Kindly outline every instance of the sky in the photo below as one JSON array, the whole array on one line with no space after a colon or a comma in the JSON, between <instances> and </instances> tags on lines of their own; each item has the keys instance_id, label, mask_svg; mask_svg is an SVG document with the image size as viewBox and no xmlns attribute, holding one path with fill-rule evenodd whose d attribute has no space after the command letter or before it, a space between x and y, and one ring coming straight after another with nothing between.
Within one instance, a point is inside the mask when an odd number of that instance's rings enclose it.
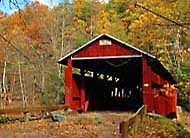
<instances>
[{"instance_id":1,"label":"sky","mask_svg":"<svg viewBox=\"0 0 190 138\"><path fill-rule=\"evenodd\" d=\"M50 7L55 6L62 2L62 0L11 0L14 1L18 1L19 5L19 8L23 9L25 4L26 4L26 2L30 3L34 1L39 1L41 3L46 5ZM8 1L10 0L1 0L0 5L0 10L9 15L11 15L13 12L18 10L18 7L17 7L12 4L10 5ZM101 1L105 1L106 3L110 0L99 0Z\"/></svg>"},{"instance_id":2,"label":"sky","mask_svg":"<svg viewBox=\"0 0 190 138\"><path fill-rule=\"evenodd\" d=\"M33 2L34 1L38 1L43 4L48 5L46 6L52 7L52 5L55 6L59 4L59 2L60 4L62 0L17 0L18 1L19 8L23 9L25 4L28 2L29 3ZM10 0L2 0L0 3L0 10L8 14L9 15L11 15L13 12L18 10L18 7L14 6L14 4L10 4L8 1ZM13 0L11 1L17 1L15 0Z\"/></svg>"}]
</instances>

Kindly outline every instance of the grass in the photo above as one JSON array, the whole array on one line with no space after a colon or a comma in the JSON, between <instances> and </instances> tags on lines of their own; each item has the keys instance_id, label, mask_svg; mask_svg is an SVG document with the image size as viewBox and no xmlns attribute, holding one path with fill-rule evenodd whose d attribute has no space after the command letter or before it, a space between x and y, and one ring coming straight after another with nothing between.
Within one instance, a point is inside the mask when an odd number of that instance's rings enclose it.
<instances>
[{"instance_id":1,"label":"grass","mask_svg":"<svg viewBox=\"0 0 190 138\"><path fill-rule=\"evenodd\" d=\"M184 125L176 121L174 121L165 117L148 117L146 116L143 122L142 121L144 127L142 129L138 129L139 131L137 132L139 136L146 135L146 137L150 137L154 138L158 137L163 138L189 138L190 136L190 134L185 130Z\"/></svg>"}]
</instances>

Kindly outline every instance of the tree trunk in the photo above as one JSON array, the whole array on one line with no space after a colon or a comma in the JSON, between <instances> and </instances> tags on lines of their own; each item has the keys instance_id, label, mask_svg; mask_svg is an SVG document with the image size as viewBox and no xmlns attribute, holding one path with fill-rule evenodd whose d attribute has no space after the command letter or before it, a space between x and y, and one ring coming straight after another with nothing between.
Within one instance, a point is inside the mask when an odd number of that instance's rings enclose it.
<instances>
[{"instance_id":1,"label":"tree trunk","mask_svg":"<svg viewBox=\"0 0 190 138\"><path fill-rule=\"evenodd\" d=\"M25 84L27 83L24 83L25 81L24 77L25 79L24 74L23 72L22 79L23 88L24 96L24 104L26 108L28 101L27 103L28 97L26 93L26 89Z\"/></svg>"},{"instance_id":2,"label":"tree trunk","mask_svg":"<svg viewBox=\"0 0 190 138\"><path fill-rule=\"evenodd\" d=\"M2 80L3 78L2 83L2 87L1 100L1 109L5 109L6 95L7 91L6 90L6 73L7 63L7 59L5 59L4 64L3 72L3 76Z\"/></svg>"},{"instance_id":3,"label":"tree trunk","mask_svg":"<svg viewBox=\"0 0 190 138\"><path fill-rule=\"evenodd\" d=\"M14 77L11 88L10 92L13 94L14 93L14 89L16 80L15 75L14 76ZM15 73L16 75L16 69L15 71L14 75Z\"/></svg>"},{"instance_id":4,"label":"tree trunk","mask_svg":"<svg viewBox=\"0 0 190 138\"><path fill-rule=\"evenodd\" d=\"M62 22L62 27L61 40L61 53L60 57L61 59L63 55L64 41L64 35L65 23L65 19L63 15Z\"/></svg>"},{"instance_id":5,"label":"tree trunk","mask_svg":"<svg viewBox=\"0 0 190 138\"><path fill-rule=\"evenodd\" d=\"M18 66L19 64L19 77L21 90L22 100L22 105L24 109L25 106L25 98L23 85L22 78L21 69L21 65L19 60Z\"/></svg>"},{"instance_id":6,"label":"tree trunk","mask_svg":"<svg viewBox=\"0 0 190 138\"><path fill-rule=\"evenodd\" d=\"M36 94L35 96L36 88L36 83L37 85L36 80L36 76L34 75L33 77L32 90L33 95L32 100L32 105L35 105L35 100Z\"/></svg>"},{"instance_id":7,"label":"tree trunk","mask_svg":"<svg viewBox=\"0 0 190 138\"><path fill-rule=\"evenodd\" d=\"M64 45L64 35L65 21L64 17L63 15L62 22L62 27L61 40L61 50L60 57L61 59L63 55ZM60 63L59 68L59 77L61 77L62 69L61 65L62 66Z\"/></svg>"},{"instance_id":8,"label":"tree trunk","mask_svg":"<svg viewBox=\"0 0 190 138\"><path fill-rule=\"evenodd\" d=\"M44 59L44 55L42 53L42 82L41 89L43 93L45 90L45 65L44 61L45 63Z\"/></svg>"},{"instance_id":9,"label":"tree trunk","mask_svg":"<svg viewBox=\"0 0 190 138\"><path fill-rule=\"evenodd\" d=\"M6 59L4 63L3 76L3 83L2 81L3 89L3 93L6 94L6 71L7 63Z\"/></svg>"}]
</instances>

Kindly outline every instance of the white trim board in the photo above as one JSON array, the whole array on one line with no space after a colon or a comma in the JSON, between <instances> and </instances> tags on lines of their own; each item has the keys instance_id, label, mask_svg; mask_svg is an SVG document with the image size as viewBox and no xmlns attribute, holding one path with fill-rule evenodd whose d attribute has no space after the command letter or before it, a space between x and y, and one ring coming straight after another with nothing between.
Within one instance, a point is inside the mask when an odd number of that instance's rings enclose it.
<instances>
[{"instance_id":1,"label":"white trim board","mask_svg":"<svg viewBox=\"0 0 190 138\"><path fill-rule=\"evenodd\" d=\"M87 60L100 59L117 59L124 58L122 59L127 58L140 58L143 56L141 55L132 55L128 56L110 56L96 57L87 57L75 58L71 57L71 60Z\"/></svg>"}]
</instances>

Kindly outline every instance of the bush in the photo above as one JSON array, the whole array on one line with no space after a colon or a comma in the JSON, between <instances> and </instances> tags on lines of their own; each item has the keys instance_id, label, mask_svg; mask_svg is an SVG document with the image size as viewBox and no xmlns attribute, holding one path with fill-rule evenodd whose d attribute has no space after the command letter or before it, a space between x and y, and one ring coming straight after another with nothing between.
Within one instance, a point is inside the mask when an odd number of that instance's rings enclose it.
<instances>
[{"instance_id":1,"label":"bush","mask_svg":"<svg viewBox=\"0 0 190 138\"><path fill-rule=\"evenodd\" d=\"M178 133L178 137L181 138L189 138L190 136L188 132L187 132L182 124L178 123L176 123L175 127Z\"/></svg>"},{"instance_id":2,"label":"bush","mask_svg":"<svg viewBox=\"0 0 190 138\"><path fill-rule=\"evenodd\" d=\"M188 66L181 65L181 66L177 68L177 86L178 90L177 101L178 105L182 106L186 111L189 111L190 109L190 103L189 99L190 93L190 75L189 68L186 67Z\"/></svg>"},{"instance_id":3,"label":"bush","mask_svg":"<svg viewBox=\"0 0 190 138\"><path fill-rule=\"evenodd\" d=\"M0 118L0 123L5 124L3 123L8 123L10 121L10 117L8 115L4 114L5 115L1 115Z\"/></svg>"}]
</instances>

